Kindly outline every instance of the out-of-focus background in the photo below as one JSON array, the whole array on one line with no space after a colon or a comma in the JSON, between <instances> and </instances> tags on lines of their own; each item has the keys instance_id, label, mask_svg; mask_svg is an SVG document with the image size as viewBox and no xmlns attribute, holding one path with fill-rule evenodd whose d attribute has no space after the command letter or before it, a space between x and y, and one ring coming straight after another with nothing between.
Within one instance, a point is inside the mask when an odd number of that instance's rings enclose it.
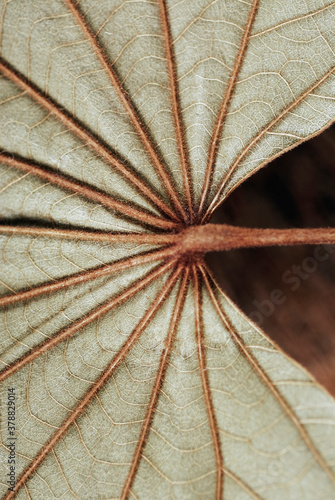
<instances>
[{"instance_id":1,"label":"out-of-focus background","mask_svg":"<svg viewBox=\"0 0 335 500\"><path fill-rule=\"evenodd\" d=\"M244 249L208 254L206 260L220 285L243 311L261 326L266 333L286 352L303 365L335 396L335 247L296 246L292 247L270 247L258 249ZM320 135L283 155L255 174L235 190L215 215L211 222L250 227L269 227L278 228L301 227L335 227L335 125Z\"/></svg>"}]
</instances>

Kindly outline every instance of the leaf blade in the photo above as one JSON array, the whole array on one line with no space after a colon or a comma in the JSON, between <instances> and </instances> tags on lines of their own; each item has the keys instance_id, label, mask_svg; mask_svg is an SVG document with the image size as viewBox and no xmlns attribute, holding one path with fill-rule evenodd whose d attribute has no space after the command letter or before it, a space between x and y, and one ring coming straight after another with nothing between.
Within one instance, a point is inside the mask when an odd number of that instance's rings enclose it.
<instances>
[{"instance_id":1,"label":"leaf blade","mask_svg":"<svg viewBox=\"0 0 335 500\"><path fill-rule=\"evenodd\" d=\"M168 498L236 498L266 500L331 498L334 493L333 450L327 446L334 434L335 402L255 327L211 283L197 255L186 255L171 246L180 238L178 222L186 206L189 212L215 208L237 185L278 154L319 132L334 119L333 64L333 38L329 37L334 2L315 0L312 11L304 2L229 1L147 0L56 1L44 4L2 0L0 14L2 58L22 73L20 77L3 63L3 70L25 90L21 92L8 78L0 78L1 215L5 224L0 229L1 257L1 319L2 330L1 363L10 368L0 389L3 406L8 382L19 389L17 467L21 475L15 489L30 499L51 496L81 499L109 497ZM103 158L107 150L110 162L121 161L120 174L111 170ZM198 265L191 284L185 289L190 265ZM3 481L1 487L5 499L13 496ZM1 458L7 457L8 448L2 439ZM13 19L22 28L13 36ZM154 268L156 258L164 262Z\"/></svg>"}]
</instances>

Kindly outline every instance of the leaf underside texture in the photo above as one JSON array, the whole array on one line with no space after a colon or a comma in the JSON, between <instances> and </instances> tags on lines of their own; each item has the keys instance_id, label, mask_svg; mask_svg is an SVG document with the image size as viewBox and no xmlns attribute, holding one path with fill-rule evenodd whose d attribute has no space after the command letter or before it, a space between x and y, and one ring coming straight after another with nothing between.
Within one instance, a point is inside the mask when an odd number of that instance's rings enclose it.
<instances>
[{"instance_id":1,"label":"leaf underside texture","mask_svg":"<svg viewBox=\"0 0 335 500\"><path fill-rule=\"evenodd\" d=\"M303 368L290 359L244 316L215 283L199 254L177 253L174 236L188 226L204 224L232 190L269 161L329 126L335 117L335 39L334 34L335 2L326 0L80 0L0 0L0 205L1 209L0 334L1 427L0 432L0 486L2 499L121 499L330 500L335 497L335 402ZM11 491L7 483L9 447L7 402L9 388L15 390L16 481Z\"/></svg>"}]
</instances>

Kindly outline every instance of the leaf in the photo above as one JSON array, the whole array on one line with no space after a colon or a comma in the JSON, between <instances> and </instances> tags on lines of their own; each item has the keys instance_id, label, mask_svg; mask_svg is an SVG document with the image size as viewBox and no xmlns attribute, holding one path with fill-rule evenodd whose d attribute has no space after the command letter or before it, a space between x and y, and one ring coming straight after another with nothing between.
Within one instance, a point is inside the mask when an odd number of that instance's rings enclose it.
<instances>
[{"instance_id":1,"label":"leaf","mask_svg":"<svg viewBox=\"0 0 335 500\"><path fill-rule=\"evenodd\" d=\"M69 499L118 498L331 499L335 494L334 401L305 370L291 360L236 308L216 285L197 252L185 252L176 242L185 235L184 226L204 224L218 206L238 184L278 155L320 132L334 120L334 1L170 1L121 0L32 2L2 0L0 7L1 39L0 84L1 240L1 498L64 498ZM9 458L11 448L15 449L15 478L11 482ZM15 430L10 432L13 412L8 390L15 395Z\"/></svg>"}]
</instances>

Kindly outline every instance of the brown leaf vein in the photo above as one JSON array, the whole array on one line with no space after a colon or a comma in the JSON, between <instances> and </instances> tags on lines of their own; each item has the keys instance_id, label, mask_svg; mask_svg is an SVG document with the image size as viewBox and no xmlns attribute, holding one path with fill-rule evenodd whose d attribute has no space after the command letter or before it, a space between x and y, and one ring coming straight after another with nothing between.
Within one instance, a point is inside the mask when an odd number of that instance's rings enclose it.
<instances>
[{"instance_id":1,"label":"brown leaf vein","mask_svg":"<svg viewBox=\"0 0 335 500\"><path fill-rule=\"evenodd\" d=\"M257 360L248 349L242 338L233 326L221 306L210 283L207 274L209 274L212 282L214 282L213 278L205 268L201 265L199 267L209 294L215 308L221 320L229 332L239 349L241 353L250 364L263 382L268 388L285 412L299 433L301 437L319 465L326 473L329 477L331 481L335 484L335 475L331 468L313 442L306 429L292 409L289 404L271 380L263 368L259 364Z\"/></svg>"},{"instance_id":2,"label":"brown leaf vein","mask_svg":"<svg viewBox=\"0 0 335 500\"><path fill-rule=\"evenodd\" d=\"M201 222L205 222L222 201L220 197L228 181L243 159L262 138L276 125L292 111L297 106L302 103L305 99L334 73L335 67L332 67L319 79L296 99L292 102L280 113L263 128L248 144L241 152L228 170L226 174L221 182L219 187Z\"/></svg>"},{"instance_id":3,"label":"brown leaf vein","mask_svg":"<svg viewBox=\"0 0 335 500\"><path fill-rule=\"evenodd\" d=\"M185 218L184 211L175 189L172 184L168 174L164 165L152 143L150 138L144 126L141 122L135 109L125 90L121 84L115 71L114 71L97 39L86 22L78 7L73 0L63 0L74 16L104 69L126 111L127 112L136 131L147 151L177 211Z\"/></svg>"},{"instance_id":4,"label":"brown leaf vein","mask_svg":"<svg viewBox=\"0 0 335 500\"><path fill-rule=\"evenodd\" d=\"M217 118L214 128L210 144L207 162L206 171L203 189L199 207L198 215L200 216L204 208L210 187L215 165L220 138L230 102L235 88L237 79L242 65L249 42L252 25L255 19L259 3L259 0L253 0L251 8L243 33L240 46L228 84Z\"/></svg>"},{"instance_id":5,"label":"brown leaf vein","mask_svg":"<svg viewBox=\"0 0 335 500\"><path fill-rule=\"evenodd\" d=\"M184 269L183 279L180 285L170 324L169 330L164 349L162 353L157 375L154 385L141 431L133 457L129 472L122 491L121 500L126 500L130 494L130 490L134 480L140 461L148 434L149 434L151 425L166 371L168 361L172 350L177 327L181 312L184 304L189 274L189 268ZM180 271L184 268L181 265Z\"/></svg>"},{"instance_id":6,"label":"brown leaf vein","mask_svg":"<svg viewBox=\"0 0 335 500\"><path fill-rule=\"evenodd\" d=\"M122 214L143 223L163 228L172 228L176 226L176 223L163 218L158 217L148 212L130 205L114 199L110 196L100 191L89 186L74 180L69 176L55 172L48 168L24 159L19 159L8 153L0 153L0 162L23 171L34 175L64 189L71 191L87 199L98 203L111 210L116 210Z\"/></svg>"},{"instance_id":7,"label":"brown leaf vein","mask_svg":"<svg viewBox=\"0 0 335 500\"><path fill-rule=\"evenodd\" d=\"M189 213L189 220L192 224L193 218L193 208L189 159L185 139L185 134L182 120L176 75L174 55L172 46L170 28L167 10L165 0L159 0L160 14L163 34L170 87L172 111L177 139L179 155L181 164L184 188L185 195Z\"/></svg>"},{"instance_id":8,"label":"brown leaf vein","mask_svg":"<svg viewBox=\"0 0 335 500\"><path fill-rule=\"evenodd\" d=\"M161 198L154 193L150 187L135 174L106 146L97 138L82 124L73 118L53 100L10 66L7 62L0 58L0 72L23 90L40 105L54 116L64 125L87 145L91 147L94 151L125 178L141 193L148 199L152 201L156 206L171 218L176 220L175 214Z\"/></svg>"},{"instance_id":9,"label":"brown leaf vein","mask_svg":"<svg viewBox=\"0 0 335 500\"><path fill-rule=\"evenodd\" d=\"M223 461L219 433L216 419L211 395L211 391L207 374L206 354L205 351L203 337L203 329L201 307L202 309L202 299L200 290L197 266L193 266L194 301L195 313L195 323L199 368L204 398L208 416L210 428L212 436L217 472L216 487L215 500L222 500L223 490Z\"/></svg>"},{"instance_id":10,"label":"brown leaf vein","mask_svg":"<svg viewBox=\"0 0 335 500\"><path fill-rule=\"evenodd\" d=\"M30 352L7 367L7 368L0 372L0 382L4 380L35 359L55 346L59 343L72 336L85 327L98 319L102 316L106 314L111 310L130 298L147 286L173 266L174 262L171 261L159 266L149 273L139 281L132 285L122 293L116 297L114 297L102 305L97 307L91 312L73 323L68 327L62 330L46 341L33 348Z\"/></svg>"},{"instance_id":11,"label":"brown leaf vein","mask_svg":"<svg viewBox=\"0 0 335 500\"><path fill-rule=\"evenodd\" d=\"M107 382L116 369L122 362L145 328L148 325L171 291L177 280L181 270L178 267L172 274L155 299L126 342L97 381L93 385L80 402L74 409L69 416L63 423L56 432L43 447L17 481L12 491L8 491L3 500L11 500L35 472L48 455L67 431L83 412L87 407L98 392Z\"/></svg>"}]
</instances>

